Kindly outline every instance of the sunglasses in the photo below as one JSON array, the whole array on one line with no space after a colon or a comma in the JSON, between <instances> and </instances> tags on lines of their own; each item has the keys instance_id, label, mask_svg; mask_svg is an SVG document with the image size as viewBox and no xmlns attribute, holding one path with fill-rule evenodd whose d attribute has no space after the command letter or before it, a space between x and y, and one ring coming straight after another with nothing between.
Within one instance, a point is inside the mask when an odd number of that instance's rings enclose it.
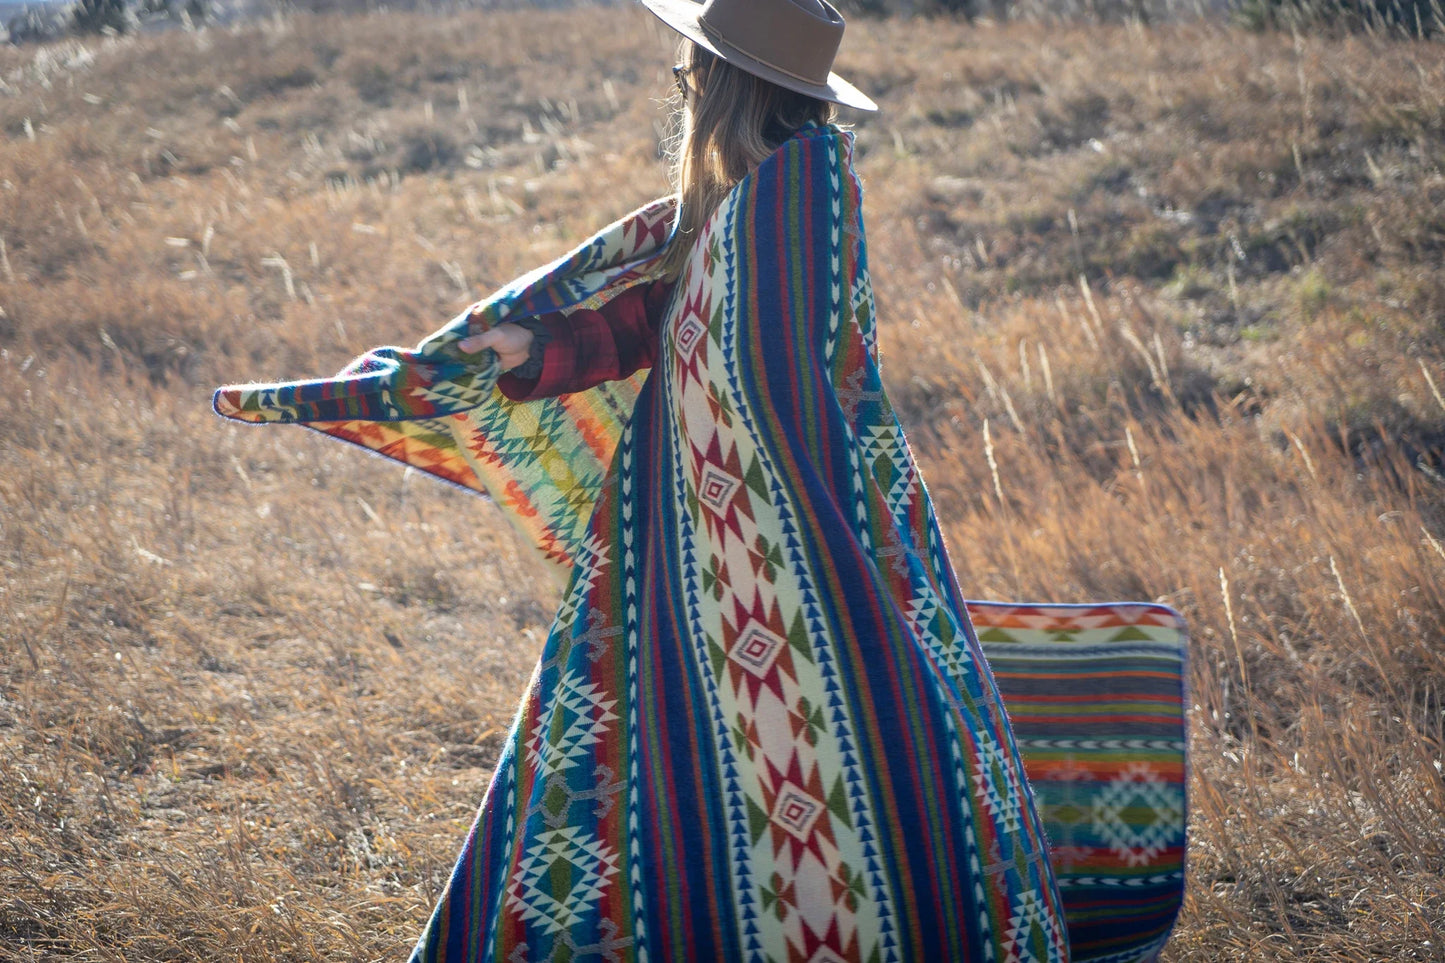
<instances>
[{"instance_id":1,"label":"sunglasses","mask_svg":"<svg viewBox=\"0 0 1445 963\"><path fill-rule=\"evenodd\" d=\"M683 65L676 65L672 67L673 75L680 95L685 98L692 89L688 83L687 79L693 68Z\"/></svg>"}]
</instances>

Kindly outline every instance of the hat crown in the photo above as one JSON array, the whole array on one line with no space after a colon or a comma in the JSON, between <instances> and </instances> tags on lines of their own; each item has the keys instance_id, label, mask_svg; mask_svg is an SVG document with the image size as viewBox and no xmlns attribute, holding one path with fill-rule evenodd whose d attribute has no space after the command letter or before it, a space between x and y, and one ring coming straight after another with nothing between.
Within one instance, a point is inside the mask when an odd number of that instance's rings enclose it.
<instances>
[{"instance_id":1,"label":"hat crown","mask_svg":"<svg viewBox=\"0 0 1445 963\"><path fill-rule=\"evenodd\" d=\"M844 20L835 8L824 0L706 0L697 23L714 42L729 47L773 69L811 84L826 85L844 32Z\"/></svg>"},{"instance_id":2,"label":"hat crown","mask_svg":"<svg viewBox=\"0 0 1445 963\"><path fill-rule=\"evenodd\" d=\"M831 71L844 31L843 17L828 0L640 0L653 14L693 43L738 68L771 83L819 99L872 111L878 108L868 96Z\"/></svg>"}]
</instances>

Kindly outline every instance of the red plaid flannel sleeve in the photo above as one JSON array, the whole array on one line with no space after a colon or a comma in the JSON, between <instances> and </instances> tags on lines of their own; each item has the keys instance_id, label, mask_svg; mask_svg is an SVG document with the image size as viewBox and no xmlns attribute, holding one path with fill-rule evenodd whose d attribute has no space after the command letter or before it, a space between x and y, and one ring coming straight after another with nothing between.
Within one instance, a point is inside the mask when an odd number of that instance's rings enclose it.
<instances>
[{"instance_id":1,"label":"red plaid flannel sleeve","mask_svg":"<svg viewBox=\"0 0 1445 963\"><path fill-rule=\"evenodd\" d=\"M608 380L619 380L653 364L658 344L658 328L672 286L662 281L628 288L597 310L583 309L567 315L556 313L539 316L548 333L540 376L524 379L508 372L498 379L498 388L512 401L526 401L582 391Z\"/></svg>"}]
</instances>

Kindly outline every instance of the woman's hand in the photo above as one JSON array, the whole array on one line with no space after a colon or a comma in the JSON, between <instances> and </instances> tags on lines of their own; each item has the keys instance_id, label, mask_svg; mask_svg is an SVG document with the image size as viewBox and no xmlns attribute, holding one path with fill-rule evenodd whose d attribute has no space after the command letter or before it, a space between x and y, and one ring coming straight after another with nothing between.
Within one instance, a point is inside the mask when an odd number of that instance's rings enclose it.
<instances>
[{"instance_id":1,"label":"woman's hand","mask_svg":"<svg viewBox=\"0 0 1445 963\"><path fill-rule=\"evenodd\" d=\"M503 370L508 371L526 362L529 356L533 335L531 330L518 324L502 323L480 334L466 338L458 342L458 346L463 352L474 353L489 347L497 353Z\"/></svg>"}]
</instances>

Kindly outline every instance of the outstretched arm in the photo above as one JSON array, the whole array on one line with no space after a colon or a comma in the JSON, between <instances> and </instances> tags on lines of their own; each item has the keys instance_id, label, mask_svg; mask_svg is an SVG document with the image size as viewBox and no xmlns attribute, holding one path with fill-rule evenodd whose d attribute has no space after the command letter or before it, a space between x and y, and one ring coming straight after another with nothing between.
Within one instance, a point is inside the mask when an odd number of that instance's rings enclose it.
<instances>
[{"instance_id":1,"label":"outstretched arm","mask_svg":"<svg viewBox=\"0 0 1445 963\"><path fill-rule=\"evenodd\" d=\"M472 354L488 347L497 353L503 371L509 371L525 363L529 357L533 336L531 329L519 324L508 324L504 323L475 336L464 339L458 343L458 348Z\"/></svg>"},{"instance_id":2,"label":"outstretched arm","mask_svg":"<svg viewBox=\"0 0 1445 963\"><path fill-rule=\"evenodd\" d=\"M656 351L659 324L671 286L662 281L630 288L598 309L579 309L567 314L551 313L528 319L526 324L504 323L458 344L465 352L489 348L496 351L506 374L497 381L502 393L514 401L528 401L581 391L606 381L623 379L640 369L652 366ZM513 370L523 365L534 355L534 340L541 335L540 371L521 375Z\"/></svg>"}]
</instances>

